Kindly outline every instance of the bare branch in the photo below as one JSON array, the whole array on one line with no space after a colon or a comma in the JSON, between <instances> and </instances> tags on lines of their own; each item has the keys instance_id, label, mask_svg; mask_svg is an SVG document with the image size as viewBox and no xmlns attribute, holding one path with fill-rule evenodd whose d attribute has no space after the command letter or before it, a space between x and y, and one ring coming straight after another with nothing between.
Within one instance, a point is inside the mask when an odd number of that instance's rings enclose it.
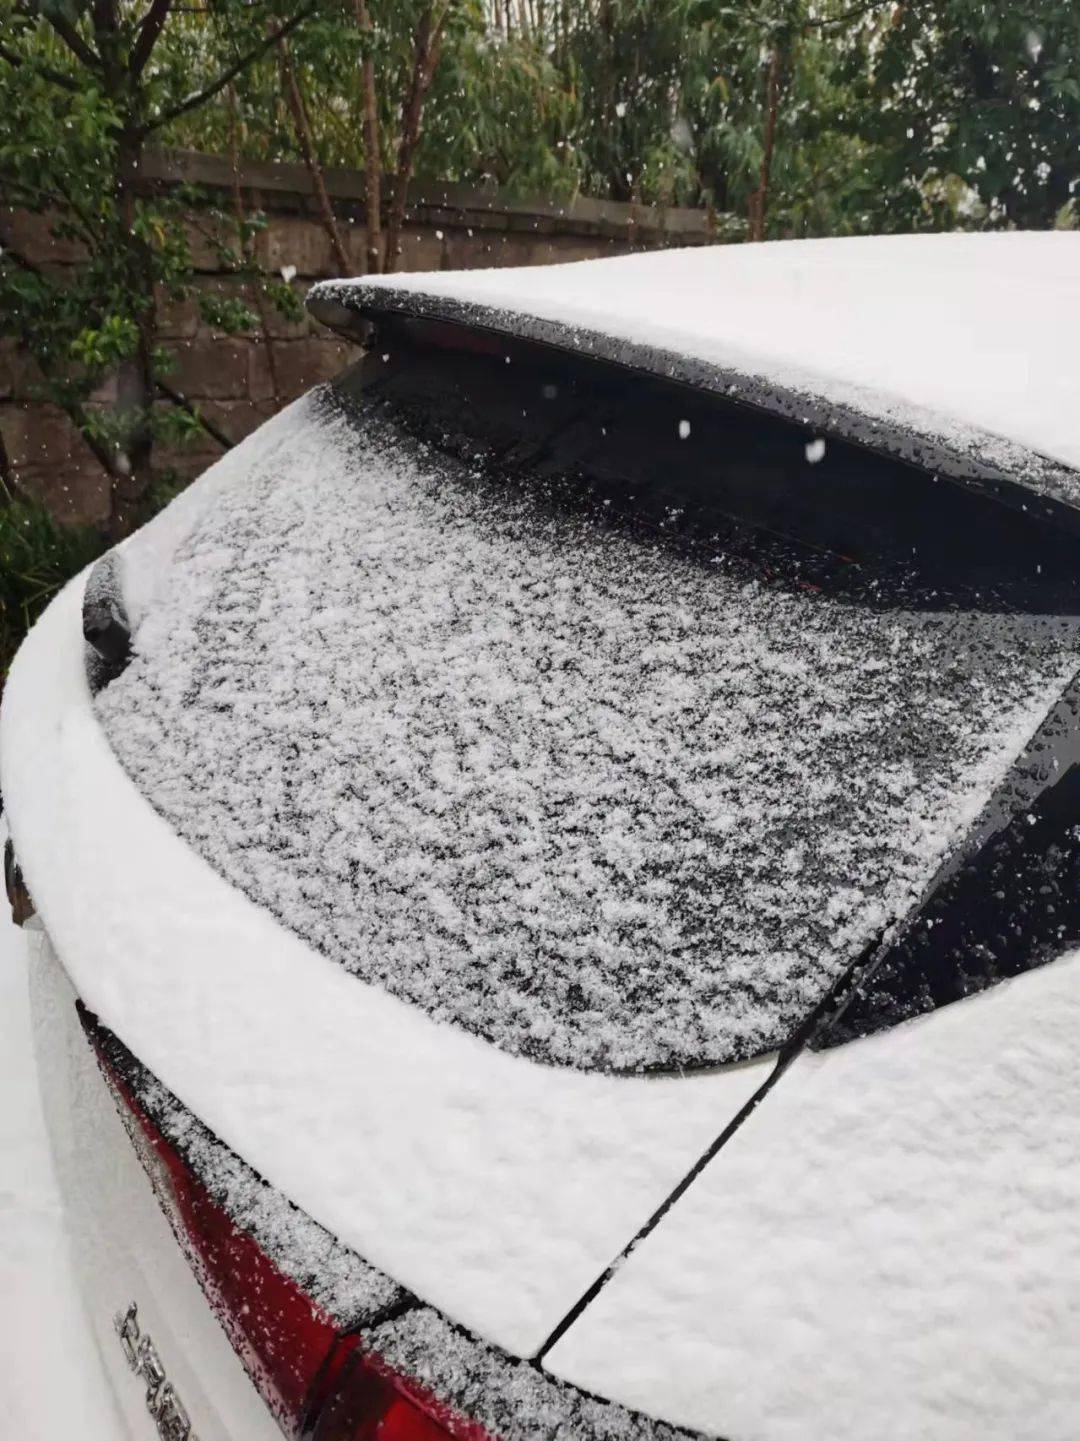
<instances>
[{"instance_id":1,"label":"bare branch","mask_svg":"<svg viewBox=\"0 0 1080 1441\"><path fill-rule=\"evenodd\" d=\"M51 189L33 185L20 176L16 177L4 173L0 167L0 179L8 189L10 203L25 203L27 209L38 207L45 212L58 209L57 200L62 201L70 213L67 219L72 224L71 217L77 222L81 240L89 248L93 246L94 227L83 206L78 203L64 185L56 181ZM26 268L33 268L22 257L14 256Z\"/></svg>"},{"instance_id":2,"label":"bare branch","mask_svg":"<svg viewBox=\"0 0 1080 1441\"><path fill-rule=\"evenodd\" d=\"M6 238L0 232L0 259L9 259L34 276L41 277L42 273L39 267L10 245Z\"/></svg>"},{"instance_id":3,"label":"bare branch","mask_svg":"<svg viewBox=\"0 0 1080 1441\"><path fill-rule=\"evenodd\" d=\"M173 4L170 13L177 14L202 15L213 15L218 17L221 13L220 8L212 4L198 6ZM253 11L260 8L265 4L265 0L241 0L236 8L247 11Z\"/></svg>"},{"instance_id":4,"label":"bare branch","mask_svg":"<svg viewBox=\"0 0 1080 1441\"><path fill-rule=\"evenodd\" d=\"M293 31L318 8L319 0L311 0L287 21L249 50L204 88L155 118L142 128L140 133L143 138L200 106L224 89L233 79Z\"/></svg>"}]
</instances>

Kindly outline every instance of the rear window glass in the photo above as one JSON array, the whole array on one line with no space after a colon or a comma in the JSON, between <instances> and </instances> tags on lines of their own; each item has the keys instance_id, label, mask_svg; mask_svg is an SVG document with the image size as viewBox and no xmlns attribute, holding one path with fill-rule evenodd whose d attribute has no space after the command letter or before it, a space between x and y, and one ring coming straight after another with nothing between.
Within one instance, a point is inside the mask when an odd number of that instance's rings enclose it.
<instances>
[{"instance_id":1,"label":"rear window glass","mask_svg":"<svg viewBox=\"0 0 1080 1441\"><path fill-rule=\"evenodd\" d=\"M809 589L779 587L699 540L690 549L608 517L604 504L577 510L421 443L383 408L304 402L283 442L238 476L187 542L135 637L133 663L96 701L117 755L157 808L230 881L349 971L513 1051L556 1063L621 1070L720 1063L774 1048L895 917L911 906L1078 664L1074 623L1021 615L867 609Z\"/></svg>"}]
</instances>

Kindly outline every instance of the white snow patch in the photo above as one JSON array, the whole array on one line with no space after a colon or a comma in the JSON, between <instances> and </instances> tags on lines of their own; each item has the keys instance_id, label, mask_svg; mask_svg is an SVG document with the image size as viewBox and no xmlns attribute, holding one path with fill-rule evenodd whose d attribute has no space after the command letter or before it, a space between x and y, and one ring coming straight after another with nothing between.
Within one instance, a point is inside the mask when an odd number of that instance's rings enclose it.
<instances>
[{"instance_id":1,"label":"white snow patch","mask_svg":"<svg viewBox=\"0 0 1080 1441\"><path fill-rule=\"evenodd\" d=\"M400 1288L366 1263L289 1202L216 1137L149 1072L128 1060L122 1074L141 1106L170 1145L182 1156L185 1165L241 1230L249 1234L282 1274L293 1279L310 1299L345 1329L368 1321L404 1299ZM142 1153L138 1123L124 1105L118 1106L120 1117ZM155 1187L159 1183L156 1171L150 1178Z\"/></svg>"},{"instance_id":2,"label":"white snow patch","mask_svg":"<svg viewBox=\"0 0 1080 1441\"><path fill-rule=\"evenodd\" d=\"M1080 1299L1080 1058L1080 954L1075 954L896 1029L819 1055L802 1055L546 1359L553 1373L635 1407L717 1434L780 1441L827 1435L831 1441L903 1441L919 1435L942 1441L1073 1441L1080 1408L1080 1370L1074 1362Z\"/></svg>"}]
</instances>

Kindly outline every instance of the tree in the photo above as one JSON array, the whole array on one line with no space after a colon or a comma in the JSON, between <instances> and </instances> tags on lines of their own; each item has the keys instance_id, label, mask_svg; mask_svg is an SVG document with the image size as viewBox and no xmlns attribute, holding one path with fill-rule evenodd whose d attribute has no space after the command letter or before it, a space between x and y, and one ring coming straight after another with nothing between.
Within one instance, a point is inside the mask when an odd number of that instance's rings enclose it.
<instances>
[{"instance_id":1,"label":"tree","mask_svg":"<svg viewBox=\"0 0 1080 1441\"><path fill-rule=\"evenodd\" d=\"M151 487L154 441L163 431L180 432L200 423L189 407L155 408L169 363L157 343L158 299L182 297L192 291L192 267L182 208L187 196L155 197L141 185L141 162L148 143L179 118L206 105L263 55L282 42L314 9L315 0L260 24L263 9L232 0L192 14L175 10L173 0L150 0L144 10L127 0L0 0L0 182L6 204L46 216L55 237L76 246L81 262L61 275L0 237L0 325L37 364L47 397L67 413L110 478L109 535L118 539L132 527ZM249 324L246 311L204 297L218 325ZM116 386L111 403L94 403L106 377ZM172 45L161 44L171 28Z\"/></svg>"},{"instance_id":2,"label":"tree","mask_svg":"<svg viewBox=\"0 0 1080 1441\"><path fill-rule=\"evenodd\" d=\"M926 0L918 5L892 6L865 61L869 74L866 131L874 143L873 160L883 187L893 199L894 223L904 227L930 225L1047 227L1071 204L1080 179L1080 9L1069 0Z\"/></svg>"},{"instance_id":3,"label":"tree","mask_svg":"<svg viewBox=\"0 0 1080 1441\"><path fill-rule=\"evenodd\" d=\"M1080 169L1080 7L1068 0L628 0L67 0L0 0L0 183L7 206L38 211L83 258L62 283L40 256L22 254L0 227L0 328L34 357L48 396L68 413L111 479L111 533L124 534L146 498L156 437L202 423L189 409L154 405L168 381L156 334L158 301L193 293L183 194L155 195L139 180L143 150L160 141L306 163L339 270L349 267L348 247L324 177L328 164L362 165L366 175L367 269L395 268L411 189L416 180L492 181L519 192L596 194L644 203L707 205L720 238L765 237L968 226L1076 224ZM281 299L255 267L251 230L258 220L233 203L236 242L224 259L250 279L252 307L198 297L220 329L265 324L264 300Z\"/></svg>"},{"instance_id":4,"label":"tree","mask_svg":"<svg viewBox=\"0 0 1080 1441\"><path fill-rule=\"evenodd\" d=\"M386 230L396 209L399 237L413 181L492 182L520 194L567 195L579 188L577 157L567 138L573 123L573 103L539 38L513 30L509 39L490 33L481 0L343 0L326 4L289 39L289 62L306 111L313 165L296 126L294 105L287 103L276 58L267 57L248 68L236 86L244 127L244 155L263 160L302 160L314 174L338 165L362 169L366 176L367 270L382 269ZM174 143L220 152L230 143L224 114L210 106L184 118L171 129Z\"/></svg>"},{"instance_id":5,"label":"tree","mask_svg":"<svg viewBox=\"0 0 1080 1441\"><path fill-rule=\"evenodd\" d=\"M421 0L418 6L397 3L376 18L369 0L352 0L360 48L358 71L362 116L362 150L365 185L366 265L368 272L394 271L400 258L400 238L422 135L425 106L441 59L447 27L459 9L458 0ZM323 163L317 151L307 113L286 50L281 61L284 87L305 164L312 178L321 218L341 273L349 268L323 179ZM404 33L409 39L407 66L394 63L393 41ZM384 134L393 134L391 170L384 185ZM385 118L388 99L398 115L396 134Z\"/></svg>"}]
</instances>

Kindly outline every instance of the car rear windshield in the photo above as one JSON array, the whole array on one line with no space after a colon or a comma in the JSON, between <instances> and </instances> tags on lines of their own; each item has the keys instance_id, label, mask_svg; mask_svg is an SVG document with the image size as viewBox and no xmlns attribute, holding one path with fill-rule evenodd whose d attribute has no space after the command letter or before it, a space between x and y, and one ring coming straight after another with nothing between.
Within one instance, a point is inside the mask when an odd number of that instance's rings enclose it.
<instances>
[{"instance_id":1,"label":"car rear windshield","mask_svg":"<svg viewBox=\"0 0 1080 1441\"><path fill-rule=\"evenodd\" d=\"M593 395L550 358L530 370L508 352L422 363L396 342L344 384L298 404L275 445L256 450L187 540L134 639L132 663L96 700L119 759L168 821L231 882L347 970L514 1053L575 1067L631 1070L722 1064L781 1046L852 966L917 903L1075 671L1080 657L1076 620L993 593L977 560L949 591L945 550L919 575L879 515L881 565L857 563L859 482L874 483L873 461L851 448L820 481L847 496L843 535L816 537L812 495L793 501L787 532L777 470L765 465L740 517L731 502L731 458L770 455L776 432L757 442L675 394L659 409L620 389ZM797 435L799 474L812 484L820 447ZM447 381L473 366L485 377L463 391ZM936 484L913 468L911 488Z\"/></svg>"}]
</instances>

